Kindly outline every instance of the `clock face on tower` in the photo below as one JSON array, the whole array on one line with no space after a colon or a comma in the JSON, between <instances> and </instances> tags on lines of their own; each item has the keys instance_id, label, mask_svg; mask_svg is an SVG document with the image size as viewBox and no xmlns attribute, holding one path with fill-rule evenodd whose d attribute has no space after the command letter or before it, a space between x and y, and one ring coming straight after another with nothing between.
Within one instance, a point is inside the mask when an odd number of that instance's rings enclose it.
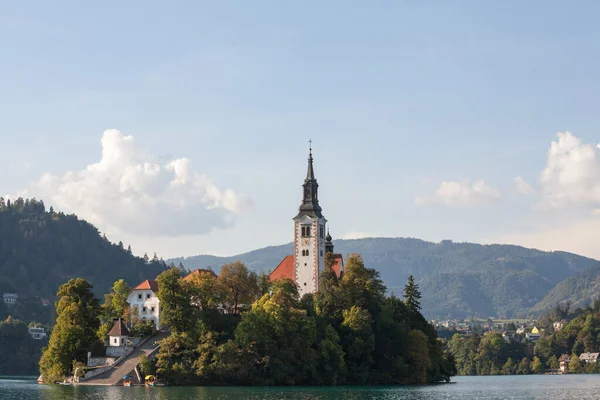
<instances>
[{"instance_id":1,"label":"clock face on tower","mask_svg":"<svg viewBox=\"0 0 600 400\"><path fill-rule=\"evenodd\" d=\"M306 245L305 246L310 244L310 240L307 238L303 238L302 241L302 245Z\"/></svg>"}]
</instances>

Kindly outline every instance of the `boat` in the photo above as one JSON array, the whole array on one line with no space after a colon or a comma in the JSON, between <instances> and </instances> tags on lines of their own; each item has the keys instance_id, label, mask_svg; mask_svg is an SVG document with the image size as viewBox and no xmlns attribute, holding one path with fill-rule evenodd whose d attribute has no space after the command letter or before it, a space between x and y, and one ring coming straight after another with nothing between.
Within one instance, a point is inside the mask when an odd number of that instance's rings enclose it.
<instances>
[{"instance_id":1,"label":"boat","mask_svg":"<svg viewBox=\"0 0 600 400\"><path fill-rule=\"evenodd\" d=\"M153 375L149 375L145 377L145 386L149 387L151 386L155 386L156 384L156 377Z\"/></svg>"}]
</instances>

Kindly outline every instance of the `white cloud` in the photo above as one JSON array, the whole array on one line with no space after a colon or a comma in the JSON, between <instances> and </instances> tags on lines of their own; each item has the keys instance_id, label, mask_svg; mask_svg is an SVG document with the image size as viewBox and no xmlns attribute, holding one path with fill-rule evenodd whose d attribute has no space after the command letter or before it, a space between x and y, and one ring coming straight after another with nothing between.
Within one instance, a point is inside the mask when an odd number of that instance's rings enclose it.
<instances>
[{"instance_id":1,"label":"white cloud","mask_svg":"<svg viewBox=\"0 0 600 400\"><path fill-rule=\"evenodd\" d=\"M600 230L600 218L595 217L578 220L562 226L554 226L530 232L501 235L484 242L487 243L497 243L514 244L547 251L565 251L587 256L596 259L600 259L600 248L598 245L597 234Z\"/></svg>"},{"instance_id":2,"label":"white cloud","mask_svg":"<svg viewBox=\"0 0 600 400\"><path fill-rule=\"evenodd\" d=\"M358 231L354 231L352 232L348 232L344 234L339 238L344 239L359 239L372 237L376 237L376 235L374 235L367 233Z\"/></svg>"},{"instance_id":3,"label":"white cloud","mask_svg":"<svg viewBox=\"0 0 600 400\"><path fill-rule=\"evenodd\" d=\"M418 205L424 205L432 203L440 203L448 205L476 205L491 202L500 198L500 194L498 190L486 184L483 180L479 180L472 183L467 180L462 182L454 181L445 181L440 183L432 197L416 197L414 202Z\"/></svg>"},{"instance_id":4,"label":"white cloud","mask_svg":"<svg viewBox=\"0 0 600 400\"><path fill-rule=\"evenodd\" d=\"M213 228L225 228L232 225L235 216L246 208L248 201L232 190L219 188L205 176L192 171L190 159L181 158L161 163L155 161L138 146L132 136L124 136L119 130L106 130L102 138L102 156L99 162L92 164L79 171L70 171L61 177L46 173L37 181L33 183L20 195L40 198L66 212L71 212L107 230L114 230L130 234L154 236L172 236L209 233Z\"/></svg>"},{"instance_id":5,"label":"white cloud","mask_svg":"<svg viewBox=\"0 0 600 400\"><path fill-rule=\"evenodd\" d=\"M582 144L580 140L569 132L557 133L558 140L552 142L548 153L547 162L540 179L543 197L542 202L543 207L553 208L566 206L580 205L593 207L600 202L600 151L598 147L590 144Z\"/></svg>"},{"instance_id":6,"label":"white cloud","mask_svg":"<svg viewBox=\"0 0 600 400\"><path fill-rule=\"evenodd\" d=\"M528 195L534 193L534 190L528 182L520 176L516 176L518 177L514 178L514 182L516 183L518 192L524 195Z\"/></svg>"}]
</instances>

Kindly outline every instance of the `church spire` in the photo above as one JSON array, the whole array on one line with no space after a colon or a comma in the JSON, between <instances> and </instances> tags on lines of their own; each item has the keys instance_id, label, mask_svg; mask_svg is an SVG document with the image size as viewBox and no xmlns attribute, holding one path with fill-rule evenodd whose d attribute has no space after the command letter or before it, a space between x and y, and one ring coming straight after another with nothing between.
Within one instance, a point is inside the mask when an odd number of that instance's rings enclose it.
<instances>
[{"instance_id":1,"label":"church spire","mask_svg":"<svg viewBox=\"0 0 600 400\"><path fill-rule=\"evenodd\" d=\"M305 181L306 182L313 180L316 181L315 179L313 166L312 147L312 140L309 140L309 155L308 162L307 175Z\"/></svg>"},{"instance_id":2,"label":"church spire","mask_svg":"<svg viewBox=\"0 0 600 400\"><path fill-rule=\"evenodd\" d=\"M299 208L299 212L296 218L306 215L315 218L315 217L322 218L322 210L318 202L318 184L314 172L312 149L312 140L309 140L309 152L307 174L303 184L303 199Z\"/></svg>"},{"instance_id":3,"label":"church spire","mask_svg":"<svg viewBox=\"0 0 600 400\"><path fill-rule=\"evenodd\" d=\"M334 246L332 242L332 238L329 232L329 227L327 230L327 234L325 240L325 252L328 253L333 253L334 249Z\"/></svg>"}]
</instances>

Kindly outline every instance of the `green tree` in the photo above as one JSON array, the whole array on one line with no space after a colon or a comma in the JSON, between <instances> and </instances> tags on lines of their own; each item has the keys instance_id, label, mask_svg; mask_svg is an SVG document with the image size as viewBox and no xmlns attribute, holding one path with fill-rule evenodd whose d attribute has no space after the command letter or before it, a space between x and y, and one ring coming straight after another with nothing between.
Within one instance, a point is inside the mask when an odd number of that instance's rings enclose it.
<instances>
[{"instance_id":1,"label":"green tree","mask_svg":"<svg viewBox=\"0 0 600 400\"><path fill-rule=\"evenodd\" d=\"M202 273L198 274L195 274L183 281L184 287L190 297L192 304L200 309L213 308L224 301L225 295L225 288L221 285L216 276L211 273Z\"/></svg>"},{"instance_id":2,"label":"green tree","mask_svg":"<svg viewBox=\"0 0 600 400\"><path fill-rule=\"evenodd\" d=\"M152 360L151 360L144 354L142 354L139 359L139 368L142 375L143 376L154 375L156 372L156 368Z\"/></svg>"},{"instance_id":3,"label":"green tree","mask_svg":"<svg viewBox=\"0 0 600 400\"><path fill-rule=\"evenodd\" d=\"M535 356L532 361L530 367L532 373L536 374L540 374L544 372L544 367L539 357Z\"/></svg>"},{"instance_id":4,"label":"green tree","mask_svg":"<svg viewBox=\"0 0 600 400\"><path fill-rule=\"evenodd\" d=\"M411 367L409 382L414 383L427 383L428 381L427 371L431 366L431 360L429 352L428 339L426 335L421 330L411 330L409 334L409 355L408 360Z\"/></svg>"},{"instance_id":5,"label":"green tree","mask_svg":"<svg viewBox=\"0 0 600 400\"><path fill-rule=\"evenodd\" d=\"M335 260L333 253L329 252L325 254L325 270L320 274L319 281L320 289L316 294L316 300L317 310L320 315L329 316L332 318L342 318L341 312L341 308L343 305L340 296L339 281L333 267Z\"/></svg>"},{"instance_id":6,"label":"green tree","mask_svg":"<svg viewBox=\"0 0 600 400\"><path fill-rule=\"evenodd\" d=\"M515 365L513 359L510 357L509 357L504 365L503 364L502 370L502 374L505 375L510 375L514 374L515 370Z\"/></svg>"},{"instance_id":7,"label":"green tree","mask_svg":"<svg viewBox=\"0 0 600 400\"><path fill-rule=\"evenodd\" d=\"M315 319L307 316L306 311L292 306L299 303L296 289L294 298L294 290L288 285L273 285L273 295L265 295L253 305L251 312L242 315L242 319L235 332L235 342L243 351L243 358L253 367L245 370L245 377L242 383L288 385L301 384L309 377L317 377L317 354L314 347L317 341L317 333Z\"/></svg>"},{"instance_id":8,"label":"green tree","mask_svg":"<svg viewBox=\"0 0 600 400\"><path fill-rule=\"evenodd\" d=\"M172 385L195 385L198 379L194 371L194 363L198 356L195 339L189 333L183 332L175 332L167 338L162 340L160 348L156 358L156 371L159 376L167 381Z\"/></svg>"},{"instance_id":9,"label":"green tree","mask_svg":"<svg viewBox=\"0 0 600 400\"><path fill-rule=\"evenodd\" d=\"M96 337L96 332L99 326L100 307L98 300L92 293L92 286L84 279L71 279L60 287L57 294L58 299L56 306L57 319L47 347L40 360L40 370L45 380L51 382L59 381L70 372L74 361L85 362L87 352Z\"/></svg>"},{"instance_id":10,"label":"green tree","mask_svg":"<svg viewBox=\"0 0 600 400\"><path fill-rule=\"evenodd\" d=\"M128 322L132 322L130 316L131 315L129 305L127 299L132 290L130 286L122 279L118 279L113 285L111 293L105 295L105 300L101 308L101 318L103 322L98 332L98 338L104 340L114 323L114 319L121 318Z\"/></svg>"},{"instance_id":11,"label":"green tree","mask_svg":"<svg viewBox=\"0 0 600 400\"><path fill-rule=\"evenodd\" d=\"M529 361L527 357L524 357L520 362L517 368L517 374L525 375L530 373L531 372L530 365Z\"/></svg>"},{"instance_id":12,"label":"green tree","mask_svg":"<svg viewBox=\"0 0 600 400\"><path fill-rule=\"evenodd\" d=\"M578 374L582 372L583 372L583 367L579 358L577 355L573 354L571 357L571 360L568 366L569 373L574 374Z\"/></svg>"},{"instance_id":13,"label":"green tree","mask_svg":"<svg viewBox=\"0 0 600 400\"><path fill-rule=\"evenodd\" d=\"M345 380L346 368L343 349L340 343L339 335L331 325L327 325L322 340L318 343L319 363L317 367L318 372L318 376L322 379L322 383L328 385L334 385L342 383Z\"/></svg>"},{"instance_id":14,"label":"green tree","mask_svg":"<svg viewBox=\"0 0 600 400\"><path fill-rule=\"evenodd\" d=\"M347 375L349 380L361 384L368 382L370 370L373 362L372 353L375 347L375 339L372 331L371 322L371 316L368 311L357 306L351 308L343 312L344 319L342 323L342 335L346 357ZM416 337L415 342L420 339Z\"/></svg>"},{"instance_id":15,"label":"green tree","mask_svg":"<svg viewBox=\"0 0 600 400\"><path fill-rule=\"evenodd\" d=\"M218 279L219 283L225 290L226 298L232 305L233 312L237 313L239 304L252 302L258 293L258 285L256 273L249 271L245 265L241 262L235 262L230 264L226 264L222 266Z\"/></svg>"},{"instance_id":16,"label":"green tree","mask_svg":"<svg viewBox=\"0 0 600 400\"><path fill-rule=\"evenodd\" d=\"M409 308L416 312L420 312L421 306L420 302L421 296L421 292L420 292L418 284L415 283L413 275L409 275L408 282L404 289L404 296L405 302Z\"/></svg>"},{"instance_id":17,"label":"green tree","mask_svg":"<svg viewBox=\"0 0 600 400\"><path fill-rule=\"evenodd\" d=\"M553 355L549 357L547 361L548 368L549 368L553 370L558 370L560 367L560 363L555 355Z\"/></svg>"},{"instance_id":18,"label":"green tree","mask_svg":"<svg viewBox=\"0 0 600 400\"><path fill-rule=\"evenodd\" d=\"M162 323L168 326L175 332L184 332L193 326L192 310L193 311L190 297L188 293L184 288L184 284L178 268L171 268L160 274L157 278L158 288L158 297L160 301Z\"/></svg>"}]
</instances>

